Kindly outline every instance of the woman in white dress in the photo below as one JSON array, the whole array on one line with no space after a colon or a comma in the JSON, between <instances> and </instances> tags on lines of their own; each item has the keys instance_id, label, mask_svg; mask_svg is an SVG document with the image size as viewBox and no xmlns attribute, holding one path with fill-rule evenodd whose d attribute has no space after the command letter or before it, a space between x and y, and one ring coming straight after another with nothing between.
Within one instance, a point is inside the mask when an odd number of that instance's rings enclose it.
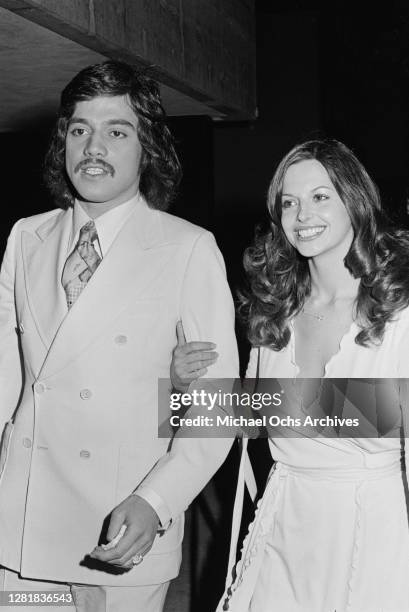
<instances>
[{"instance_id":1,"label":"woman in white dress","mask_svg":"<svg viewBox=\"0 0 409 612\"><path fill-rule=\"evenodd\" d=\"M246 250L244 261L250 287L241 298L241 313L244 317L252 347L246 377L275 378L301 379L342 378L409 378L409 239L405 231L386 229L377 189L361 164L347 147L337 141L310 141L293 148L280 163L270 185L268 197L270 224L267 231L258 235L253 246ZM406 477L402 467L404 394L398 389L388 412L388 437L346 438L324 435L269 438L271 453L275 463L242 550L233 581L222 598L218 610L237 612L405 612L409 611L409 528L405 491ZM178 388L196 378L203 361L210 364L213 355L190 347L189 343L175 350L172 370L174 383Z\"/></svg>"}]
</instances>

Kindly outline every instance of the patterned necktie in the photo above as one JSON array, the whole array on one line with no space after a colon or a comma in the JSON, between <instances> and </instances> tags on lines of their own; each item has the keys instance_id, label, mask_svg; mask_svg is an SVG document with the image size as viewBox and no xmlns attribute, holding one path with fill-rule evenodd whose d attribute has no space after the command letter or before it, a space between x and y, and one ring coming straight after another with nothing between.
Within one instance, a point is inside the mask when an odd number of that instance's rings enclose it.
<instances>
[{"instance_id":1,"label":"patterned necktie","mask_svg":"<svg viewBox=\"0 0 409 612\"><path fill-rule=\"evenodd\" d=\"M81 229L78 241L74 249L67 259L64 268L62 278L62 282L66 295L68 308L71 308L85 287L100 263L101 259L94 247L93 242L98 239L96 228L93 220L89 220Z\"/></svg>"}]
</instances>

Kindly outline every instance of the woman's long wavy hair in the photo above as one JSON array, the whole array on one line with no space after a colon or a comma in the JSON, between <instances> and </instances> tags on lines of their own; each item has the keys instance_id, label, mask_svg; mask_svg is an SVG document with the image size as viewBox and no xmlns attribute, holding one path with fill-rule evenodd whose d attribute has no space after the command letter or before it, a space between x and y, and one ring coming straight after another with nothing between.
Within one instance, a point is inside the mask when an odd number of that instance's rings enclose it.
<instances>
[{"instance_id":1,"label":"woman's long wavy hair","mask_svg":"<svg viewBox=\"0 0 409 612\"><path fill-rule=\"evenodd\" d=\"M90 66L84 69L75 76L62 92L59 113L44 164L44 180L58 206L66 208L74 203L75 191L67 175L65 168L65 142L69 121L73 114L77 103L81 101L90 100L98 96L128 96L133 110L138 119L137 133L142 149L140 168L140 191L152 208L166 209L174 197L181 178L181 167L174 148L173 139L165 121L166 116L162 106L158 84L153 80L130 65L123 62L109 60L103 63Z\"/></svg>"},{"instance_id":2,"label":"woman's long wavy hair","mask_svg":"<svg viewBox=\"0 0 409 612\"><path fill-rule=\"evenodd\" d=\"M270 183L267 202L270 219L267 231L257 231L254 244L244 252L244 265L248 280L248 288L240 293L239 311L247 326L249 339L253 346L266 346L278 351L288 344L290 337L289 320L301 310L311 290L308 262L287 240L281 224L281 201L283 181L287 170L290 166L304 160L316 160L323 165L347 210L353 227L354 237L344 262L354 278L360 278L360 283L355 308L356 319L360 328L354 342L363 346L378 344L382 341L386 324L393 319L395 315L409 304L409 233L403 230L391 229L381 209L380 197L376 186L361 163L345 145L335 140L311 140L296 146L281 161Z\"/></svg>"}]
</instances>

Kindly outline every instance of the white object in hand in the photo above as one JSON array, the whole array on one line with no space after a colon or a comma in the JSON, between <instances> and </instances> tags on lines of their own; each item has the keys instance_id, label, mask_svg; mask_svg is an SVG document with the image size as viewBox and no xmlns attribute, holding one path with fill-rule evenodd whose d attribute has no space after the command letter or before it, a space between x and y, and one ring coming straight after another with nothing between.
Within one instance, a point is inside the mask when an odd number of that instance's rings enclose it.
<instances>
[{"instance_id":1,"label":"white object in hand","mask_svg":"<svg viewBox=\"0 0 409 612\"><path fill-rule=\"evenodd\" d=\"M106 544L102 544L101 546L104 550L108 550L114 548L118 543L123 536L127 527L127 526L123 524L120 529L118 533L111 541Z\"/></svg>"}]
</instances>

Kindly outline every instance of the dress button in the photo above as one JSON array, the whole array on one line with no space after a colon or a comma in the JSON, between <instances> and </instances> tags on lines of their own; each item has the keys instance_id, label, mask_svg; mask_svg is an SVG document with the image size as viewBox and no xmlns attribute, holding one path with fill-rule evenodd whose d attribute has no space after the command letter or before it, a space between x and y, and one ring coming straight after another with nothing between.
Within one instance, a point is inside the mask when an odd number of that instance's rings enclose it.
<instances>
[{"instance_id":1,"label":"dress button","mask_svg":"<svg viewBox=\"0 0 409 612\"><path fill-rule=\"evenodd\" d=\"M115 337L115 343L119 345L123 345L127 343L127 336L122 334Z\"/></svg>"},{"instance_id":2,"label":"dress button","mask_svg":"<svg viewBox=\"0 0 409 612\"><path fill-rule=\"evenodd\" d=\"M34 390L37 394L41 394L45 392L46 390L46 386L45 384L41 382L37 382L34 386Z\"/></svg>"},{"instance_id":3,"label":"dress button","mask_svg":"<svg viewBox=\"0 0 409 612\"><path fill-rule=\"evenodd\" d=\"M87 450L81 450L80 453L80 457L84 459L86 459L90 458L90 452Z\"/></svg>"},{"instance_id":4,"label":"dress button","mask_svg":"<svg viewBox=\"0 0 409 612\"><path fill-rule=\"evenodd\" d=\"M87 389L83 389L80 391L80 395L81 399L86 400L90 399L92 397L92 393L91 390Z\"/></svg>"},{"instance_id":5,"label":"dress button","mask_svg":"<svg viewBox=\"0 0 409 612\"><path fill-rule=\"evenodd\" d=\"M22 443L25 448L31 448L32 444L31 439L26 437L24 439L23 437Z\"/></svg>"}]
</instances>

